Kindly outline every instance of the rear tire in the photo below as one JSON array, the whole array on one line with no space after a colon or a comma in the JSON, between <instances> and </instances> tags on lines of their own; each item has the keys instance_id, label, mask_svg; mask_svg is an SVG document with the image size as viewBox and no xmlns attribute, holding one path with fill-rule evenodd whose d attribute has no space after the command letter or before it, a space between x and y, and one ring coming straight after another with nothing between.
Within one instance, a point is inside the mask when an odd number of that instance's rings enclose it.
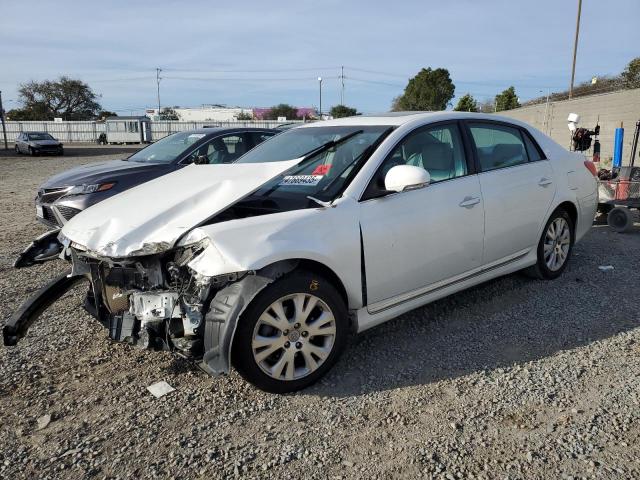
<instances>
[{"instance_id":1,"label":"rear tire","mask_svg":"<svg viewBox=\"0 0 640 480\"><path fill-rule=\"evenodd\" d=\"M633 214L629 208L623 207L615 207L608 213L607 218L607 224L615 231L619 233L623 233L629 231L633 226L634 221Z\"/></svg>"},{"instance_id":2,"label":"rear tire","mask_svg":"<svg viewBox=\"0 0 640 480\"><path fill-rule=\"evenodd\" d=\"M298 271L289 274L269 285L254 298L240 318L234 338L232 353L232 363L243 378L262 390L273 393L287 393L303 389L319 380L335 364L345 347L349 332L347 308L343 299L336 289L327 279L310 272Z\"/></svg>"},{"instance_id":3,"label":"rear tire","mask_svg":"<svg viewBox=\"0 0 640 480\"><path fill-rule=\"evenodd\" d=\"M543 232L538 244L537 251L537 259L536 264L524 271L527 275L534 278L549 280L557 278L563 273L569 261L575 240L575 226L569 214L563 209L557 209L551 216L545 225Z\"/></svg>"}]
</instances>

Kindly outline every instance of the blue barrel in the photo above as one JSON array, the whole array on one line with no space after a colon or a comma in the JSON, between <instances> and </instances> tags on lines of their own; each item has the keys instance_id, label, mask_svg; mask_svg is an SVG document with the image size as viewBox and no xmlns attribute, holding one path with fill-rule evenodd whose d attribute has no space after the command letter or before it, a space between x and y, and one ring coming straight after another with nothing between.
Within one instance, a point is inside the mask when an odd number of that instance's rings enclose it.
<instances>
[{"instance_id":1,"label":"blue barrel","mask_svg":"<svg viewBox=\"0 0 640 480\"><path fill-rule=\"evenodd\" d=\"M613 166L614 167L621 167L622 165L623 137L624 139L624 128L616 128L615 132L614 141Z\"/></svg>"}]
</instances>

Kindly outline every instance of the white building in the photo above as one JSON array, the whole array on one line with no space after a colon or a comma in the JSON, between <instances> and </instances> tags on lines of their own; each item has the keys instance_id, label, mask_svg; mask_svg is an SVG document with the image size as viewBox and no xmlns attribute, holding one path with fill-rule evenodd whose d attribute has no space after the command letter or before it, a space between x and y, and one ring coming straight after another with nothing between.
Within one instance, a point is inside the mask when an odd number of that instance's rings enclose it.
<instances>
[{"instance_id":1,"label":"white building","mask_svg":"<svg viewBox=\"0 0 640 480\"><path fill-rule=\"evenodd\" d=\"M160 109L168 108L172 108L176 113L180 121L193 121L197 122L212 121L236 121L239 114L244 114L253 115L253 109L237 107L229 107L222 105L205 105L198 107L163 107ZM157 118L158 112L157 108L146 109L146 115L153 119Z\"/></svg>"}]
</instances>

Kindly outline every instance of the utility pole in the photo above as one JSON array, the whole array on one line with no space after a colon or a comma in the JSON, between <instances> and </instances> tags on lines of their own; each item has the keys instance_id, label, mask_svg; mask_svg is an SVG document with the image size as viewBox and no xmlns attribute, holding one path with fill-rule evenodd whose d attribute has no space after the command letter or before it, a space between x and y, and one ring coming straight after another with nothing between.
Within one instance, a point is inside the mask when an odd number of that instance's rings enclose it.
<instances>
[{"instance_id":1,"label":"utility pole","mask_svg":"<svg viewBox=\"0 0 640 480\"><path fill-rule=\"evenodd\" d=\"M157 89L157 93L158 111L158 119L160 119L160 114L161 114L160 110L161 106L160 99L160 80L161 82L160 72L163 70L159 68L156 68Z\"/></svg>"},{"instance_id":2,"label":"utility pole","mask_svg":"<svg viewBox=\"0 0 640 480\"><path fill-rule=\"evenodd\" d=\"M322 77L318 77L319 85L319 116L321 120L322 118Z\"/></svg>"},{"instance_id":3,"label":"utility pole","mask_svg":"<svg viewBox=\"0 0 640 480\"><path fill-rule=\"evenodd\" d=\"M0 118L2 122L2 126L4 139L4 146L5 150L8 150L7 137L6 131L5 120L4 110L2 104L2 93L0 90Z\"/></svg>"},{"instance_id":4,"label":"utility pole","mask_svg":"<svg viewBox=\"0 0 640 480\"><path fill-rule=\"evenodd\" d=\"M341 99L340 104L343 105L344 105L344 77L344 66L341 66L341 76L340 74L341 82Z\"/></svg>"},{"instance_id":5,"label":"utility pole","mask_svg":"<svg viewBox=\"0 0 640 480\"><path fill-rule=\"evenodd\" d=\"M550 92L550 88L547 88L546 104L545 109L544 131L544 133L548 135L547 131L548 123L548 112L549 108Z\"/></svg>"},{"instance_id":6,"label":"utility pole","mask_svg":"<svg viewBox=\"0 0 640 480\"><path fill-rule=\"evenodd\" d=\"M576 24L575 36L573 54L573 62L572 67L571 82L569 92L569 99L573 98L572 97L572 93L574 84L575 74L575 69L577 52L579 33L580 22L581 12L582 0L578 0L578 8Z\"/></svg>"}]
</instances>

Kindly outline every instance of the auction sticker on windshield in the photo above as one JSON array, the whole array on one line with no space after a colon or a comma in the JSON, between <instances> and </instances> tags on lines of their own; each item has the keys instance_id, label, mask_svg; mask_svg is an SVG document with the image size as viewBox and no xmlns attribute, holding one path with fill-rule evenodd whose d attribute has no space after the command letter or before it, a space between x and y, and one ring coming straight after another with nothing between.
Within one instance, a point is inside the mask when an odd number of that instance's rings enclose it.
<instances>
[{"instance_id":1,"label":"auction sticker on windshield","mask_svg":"<svg viewBox=\"0 0 640 480\"><path fill-rule=\"evenodd\" d=\"M282 186L316 186L322 179L324 175L293 175L291 176L285 176L279 185Z\"/></svg>"}]
</instances>

